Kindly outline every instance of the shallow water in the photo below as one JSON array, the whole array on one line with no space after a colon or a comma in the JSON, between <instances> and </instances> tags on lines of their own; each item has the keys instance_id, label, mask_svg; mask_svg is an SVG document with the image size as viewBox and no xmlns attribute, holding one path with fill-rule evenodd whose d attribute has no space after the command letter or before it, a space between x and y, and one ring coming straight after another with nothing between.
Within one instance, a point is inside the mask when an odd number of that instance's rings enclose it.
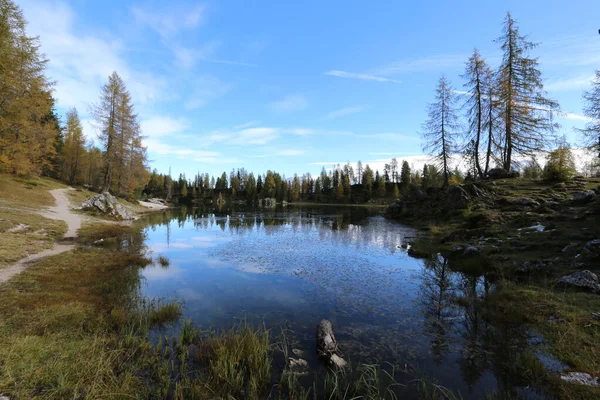
<instances>
[{"instance_id":1,"label":"shallow water","mask_svg":"<svg viewBox=\"0 0 600 400\"><path fill-rule=\"evenodd\" d=\"M164 255L172 262L167 269L154 264L143 271L145 281L143 292L146 296L184 300L184 315L203 328L227 329L243 321L264 325L277 334L284 326L294 347L305 351L305 358L315 371L323 367L316 358L315 333L317 323L324 318L331 320L342 352L350 362L393 363L402 370L406 381L423 375L453 390L460 391L464 398L479 398L487 391L508 391L529 398L537 398L533 389L524 389L514 365L532 344L533 334L523 327L509 323L498 325L486 319L481 306L493 286L486 277L461 273L450 261L435 253L425 259L410 258L406 250L417 235L412 229L384 218L375 210L327 207L216 213L211 210L181 209L153 215L143 222L147 246L154 256Z\"/></svg>"}]
</instances>

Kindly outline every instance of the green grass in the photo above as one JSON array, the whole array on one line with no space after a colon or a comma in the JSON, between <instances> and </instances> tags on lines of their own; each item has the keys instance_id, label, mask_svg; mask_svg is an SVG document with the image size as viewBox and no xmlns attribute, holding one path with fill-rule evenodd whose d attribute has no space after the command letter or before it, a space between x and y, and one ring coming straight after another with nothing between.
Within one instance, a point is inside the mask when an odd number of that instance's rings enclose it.
<instances>
[{"instance_id":1,"label":"green grass","mask_svg":"<svg viewBox=\"0 0 600 400\"><path fill-rule=\"evenodd\" d=\"M43 217L38 212L55 204L54 198L47 190L66 187L59 182L46 178L26 178L14 177L10 175L0 174L0 237L0 268L12 265L19 260L27 256L53 247L56 241L62 238L67 229L66 224L62 221L58 221Z\"/></svg>"}]
</instances>

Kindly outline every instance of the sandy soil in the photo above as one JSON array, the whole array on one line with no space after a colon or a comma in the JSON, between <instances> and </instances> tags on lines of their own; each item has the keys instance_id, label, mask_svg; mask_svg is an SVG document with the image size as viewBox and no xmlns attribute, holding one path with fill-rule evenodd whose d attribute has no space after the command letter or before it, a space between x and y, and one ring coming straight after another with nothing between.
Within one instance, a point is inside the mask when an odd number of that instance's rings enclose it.
<instances>
[{"instance_id":1,"label":"sandy soil","mask_svg":"<svg viewBox=\"0 0 600 400\"><path fill-rule=\"evenodd\" d=\"M65 221L68 227L67 231L65 235L65 239L74 239L77 235L77 231L81 226L83 217L70 211L70 203L66 195L66 191L71 189L56 189L50 191L56 201L55 206L39 213L48 218ZM56 244L52 249L48 249L36 254L31 255L19 261L15 264L7 268L0 269L0 284L4 283L27 268L29 264L42 258L63 253L74 249L75 245L71 244Z\"/></svg>"}]
</instances>

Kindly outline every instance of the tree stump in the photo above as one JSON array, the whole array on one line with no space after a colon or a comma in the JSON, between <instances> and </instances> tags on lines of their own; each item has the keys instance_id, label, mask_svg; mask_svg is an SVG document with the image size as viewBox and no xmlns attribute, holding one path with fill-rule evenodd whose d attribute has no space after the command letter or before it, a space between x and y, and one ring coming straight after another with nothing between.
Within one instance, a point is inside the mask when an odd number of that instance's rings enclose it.
<instances>
[{"instance_id":1,"label":"tree stump","mask_svg":"<svg viewBox=\"0 0 600 400\"><path fill-rule=\"evenodd\" d=\"M334 364L336 367L341 368L345 367L347 363L341 356L333 331L332 325L330 321L324 319L320 321L317 327L317 352L320 358L324 359L330 364Z\"/></svg>"}]
</instances>

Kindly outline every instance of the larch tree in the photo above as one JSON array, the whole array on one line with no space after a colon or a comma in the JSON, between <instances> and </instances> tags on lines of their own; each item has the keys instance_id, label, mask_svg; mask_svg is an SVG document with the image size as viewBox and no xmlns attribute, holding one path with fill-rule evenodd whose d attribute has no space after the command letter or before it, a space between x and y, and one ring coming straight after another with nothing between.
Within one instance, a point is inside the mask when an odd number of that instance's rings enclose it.
<instances>
[{"instance_id":1,"label":"larch tree","mask_svg":"<svg viewBox=\"0 0 600 400\"><path fill-rule=\"evenodd\" d=\"M468 133L466 138L469 148L470 162L481 179L484 175L484 171L481 165L480 158L480 147L484 138L484 129L486 118L486 100L485 98L488 94L487 86L490 84L489 79L490 74L488 67L476 48L472 55L466 63L466 69L463 78L467 80L464 86L468 92L468 97L465 106L468 119Z\"/></svg>"},{"instance_id":2,"label":"larch tree","mask_svg":"<svg viewBox=\"0 0 600 400\"><path fill-rule=\"evenodd\" d=\"M529 155L546 147L558 126L553 119L554 115L559 109L558 103L546 97L539 65L538 58L533 58L528 53L538 45L519 33L519 29L511 14L507 13L505 20L502 36L496 40L501 44L503 56L497 75L498 90L497 95L500 108L500 113L504 126L504 131L502 147L503 151L502 159L503 167L507 171L511 169L514 155Z\"/></svg>"},{"instance_id":3,"label":"larch tree","mask_svg":"<svg viewBox=\"0 0 600 400\"><path fill-rule=\"evenodd\" d=\"M133 197L135 190L143 186L149 175L147 167L147 153L142 141L143 137L137 115L135 111L131 96L127 89L123 79L114 71L109 77L108 82L102 87L100 102L92 106L92 112L100 129L99 138L102 144L104 160L104 176L102 191L114 190L117 194Z\"/></svg>"},{"instance_id":4,"label":"larch tree","mask_svg":"<svg viewBox=\"0 0 600 400\"><path fill-rule=\"evenodd\" d=\"M428 105L428 121L424 123L422 135L425 143L423 149L434 157L436 166L442 169L444 178L444 185L448 186L450 175L450 155L455 146L455 139L458 134L459 120L455 106L456 102L454 91L449 81L443 75L439 80L436 90L435 101Z\"/></svg>"},{"instance_id":5,"label":"larch tree","mask_svg":"<svg viewBox=\"0 0 600 400\"><path fill-rule=\"evenodd\" d=\"M65 129L65 135L63 151L63 178L67 180L70 184L81 181L82 166L84 155L86 151L85 146L85 138L83 132L83 128L76 108L72 108L66 113L67 119Z\"/></svg>"},{"instance_id":6,"label":"larch tree","mask_svg":"<svg viewBox=\"0 0 600 400\"><path fill-rule=\"evenodd\" d=\"M124 82L115 71L109 77L108 82L101 88L101 98L99 103L93 105L92 112L99 126L100 131L99 136L103 148L104 168L104 175L102 189L102 193L110 190L116 162L118 157L119 136L118 115L117 113L122 93L126 90Z\"/></svg>"},{"instance_id":7,"label":"larch tree","mask_svg":"<svg viewBox=\"0 0 600 400\"><path fill-rule=\"evenodd\" d=\"M44 75L47 60L39 51L39 38L27 36L26 23L20 8L11 0L0 0L0 170L16 174L39 174L51 166L52 156L55 151L54 143L60 132L56 123L52 119L54 102L51 95L52 84Z\"/></svg>"},{"instance_id":8,"label":"larch tree","mask_svg":"<svg viewBox=\"0 0 600 400\"><path fill-rule=\"evenodd\" d=\"M586 145L591 149L595 149L600 159L600 70L596 70L595 78L592 82L592 88L584 93L583 97L584 101L584 115L591 120L586 125L585 129L581 130L586 140Z\"/></svg>"}]
</instances>

